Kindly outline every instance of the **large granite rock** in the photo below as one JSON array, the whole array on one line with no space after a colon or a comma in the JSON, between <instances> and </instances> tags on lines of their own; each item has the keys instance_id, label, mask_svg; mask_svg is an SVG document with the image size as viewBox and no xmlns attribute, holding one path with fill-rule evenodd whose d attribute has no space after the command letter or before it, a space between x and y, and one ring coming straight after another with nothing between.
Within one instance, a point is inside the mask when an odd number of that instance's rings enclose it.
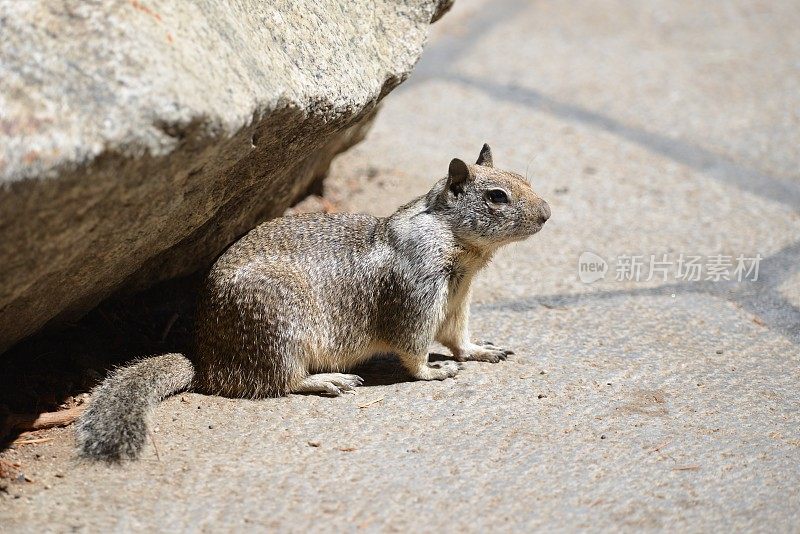
<instances>
[{"instance_id":1,"label":"large granite rock","mask_svg":"<svg viewBox=\"0 0 800 534\"><path fill-rule=\"evenodd\" d=\"M284 1L170 0L0 0L0 195L0 351L49 322L55 323L78 316L118 289L142 287L207 266L224 247L264 219L279 214L326 170L332 158L362 137L380 99L407 77L421 52L429 24L448 8L452 0L377 0L370 2L299 0Z\"/></svg>"}]
</instances>

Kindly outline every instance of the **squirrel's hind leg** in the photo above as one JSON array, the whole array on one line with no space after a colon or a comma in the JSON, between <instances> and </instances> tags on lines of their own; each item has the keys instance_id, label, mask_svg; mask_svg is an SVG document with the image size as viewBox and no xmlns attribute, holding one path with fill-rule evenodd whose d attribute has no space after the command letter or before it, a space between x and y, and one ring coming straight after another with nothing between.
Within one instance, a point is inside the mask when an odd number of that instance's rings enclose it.
<instances>
[{"instance_id":1,"label":"squirrel's hind leg","mask_svg":"<svg viewBox=\"0 0 800 534\"><path fill-rule=\"evenodd\" d=\"M338 396L344 393L355 393L354 388L363 384L363 379L357 375L338 373L323 373L319 374L313 374L305 377L299 385L292 389L292 393L322 393L334 396Z\"/></svg>"}]
</instances>

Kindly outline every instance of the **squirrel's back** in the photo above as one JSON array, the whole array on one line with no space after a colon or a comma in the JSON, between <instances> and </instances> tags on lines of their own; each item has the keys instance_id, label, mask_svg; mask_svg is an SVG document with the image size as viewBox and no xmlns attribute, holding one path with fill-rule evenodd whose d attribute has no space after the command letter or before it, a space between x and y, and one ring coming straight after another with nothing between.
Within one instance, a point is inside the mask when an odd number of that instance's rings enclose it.
<instances>
[{"instance_id":1,"label":"squirrel's back","mask_svg":"<svg viewBox=\"0 0 800 534\"><path fill-rule=\"evenodd\" d=\"M235 243L220 257L213 268L221 268L248 263L261 258L319 259L330 256L331 252L336 252L338 247L344 247L350 252L357 254L368 250L375 241L378 229L384 220L370 215L350 213L309 213L276 218L259 225Z\"/></svg>"}]
</instances>

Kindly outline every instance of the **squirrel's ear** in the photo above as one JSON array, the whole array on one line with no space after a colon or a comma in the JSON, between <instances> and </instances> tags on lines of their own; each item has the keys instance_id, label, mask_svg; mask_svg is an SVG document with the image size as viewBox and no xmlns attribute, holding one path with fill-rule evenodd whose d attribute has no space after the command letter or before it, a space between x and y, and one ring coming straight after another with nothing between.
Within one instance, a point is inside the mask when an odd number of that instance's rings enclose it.
<instances>
[{"instance_id":1,"label":"squirrel's ear","mask_svg":"<svg viewBox=\"0 0 800 534\"><path fill-rule=\"evenodd\" d=\"M476 164L488 167L493 167L493 159L491 149L488 144L484 144L482 148L478 158Z\"/></svg>"},{"instance_id":2,"label":"squirrel's ear","mask_svg":"<svg viewBox=\"0 0 800 534\"><path fill-rule=\"evenodd\" d=\"M447 186L454 194L458 194L462 192L467 181L473 178L466 163L460 159L455 158L450 162L448 174Z\"/></svg>"}]
</instances>

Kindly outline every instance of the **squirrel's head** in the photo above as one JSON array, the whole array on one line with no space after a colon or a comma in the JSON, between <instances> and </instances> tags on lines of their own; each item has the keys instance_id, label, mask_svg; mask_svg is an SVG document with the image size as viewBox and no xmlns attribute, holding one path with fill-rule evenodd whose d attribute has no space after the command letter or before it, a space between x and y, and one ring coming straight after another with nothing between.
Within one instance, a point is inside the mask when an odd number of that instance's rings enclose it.
<instances>
[{"instance_id":1,"label":"squirrel's head","mask_svg":"<svg viewBox=\"0 0 800 534\"><path fill-rule=\"evenodd\" d=\"M450 163L447 177L436 184L429 194L428 201L430 210L440 213L449 222L457 239L469 247L481 250L493 250L502 245L527 238L540 230L551 215L549 205L533 191L529 182L518 174L494 168L491 150L488 145L484 144L476 163L470 166L460 159L453 159Z\"/></svg>"}]
</instances>

